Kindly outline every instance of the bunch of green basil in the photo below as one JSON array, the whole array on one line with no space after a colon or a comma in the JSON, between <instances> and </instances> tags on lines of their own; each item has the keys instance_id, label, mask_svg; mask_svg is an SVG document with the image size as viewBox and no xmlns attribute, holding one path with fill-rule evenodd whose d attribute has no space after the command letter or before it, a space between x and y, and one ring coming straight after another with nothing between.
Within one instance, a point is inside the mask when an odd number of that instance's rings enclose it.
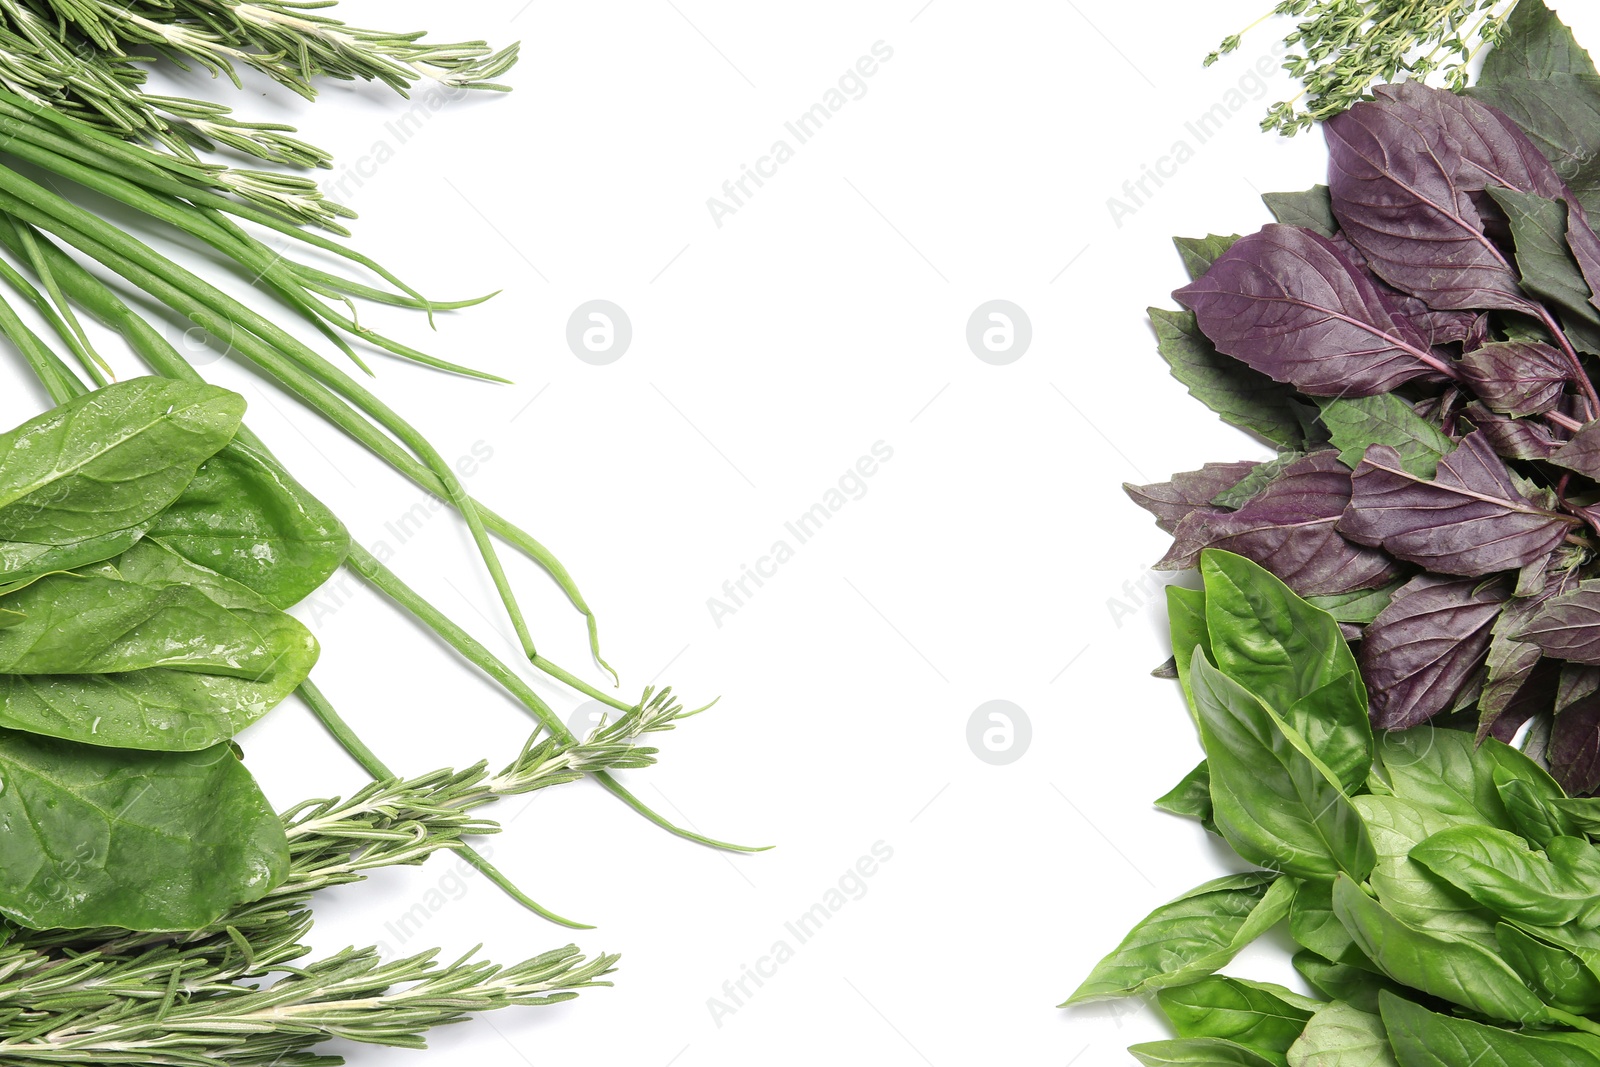
<instances>
[{"instance_id":1,"label":"bunch of green basil","mask_svg":"<svg viewBox=\"0 0 1600 1067\"><path fill-rule=\"evenodd\" d=\"M1212 880L1153 911L1099 964L1067 1003L1152 993L1179 1036L1129 1049L1142 1063L1263 1067L1456 1067L1492 1063L1503 1067L1600 1066L1600 847L1600 801L1570 799L1541 767L1517 748L1432 724L1373 738L1364 685L1336 620L1298 597L1266 570L1236 555L1209 549L1201 560L1204 589L1168 588L1170 617L1179 676L1207 758L1157 805L1198 820L1259 870ZM1283 987L1216 975L1248 943L1285 920L1295 945L1294 968L1323 999L1304 997Z\"/></svg>"},{"instance_id":2,"label":"bunch of green basil","mask_svg":"<svg viewBox=\"0 0 1600 1067\"><path fill-rule=\"evenodd\" d=\"M306 680L319 652L313 635L282 610L322 584L343 562L350 540L337 518L292 479L240 427L246 403L235 393L203 384L143 377L83 395L0 436L0 916L33 928L195 929L216 920L227 908L261 897L287 874L285 831L229 739L277 705Z\"/></svg>"}]
</instances>

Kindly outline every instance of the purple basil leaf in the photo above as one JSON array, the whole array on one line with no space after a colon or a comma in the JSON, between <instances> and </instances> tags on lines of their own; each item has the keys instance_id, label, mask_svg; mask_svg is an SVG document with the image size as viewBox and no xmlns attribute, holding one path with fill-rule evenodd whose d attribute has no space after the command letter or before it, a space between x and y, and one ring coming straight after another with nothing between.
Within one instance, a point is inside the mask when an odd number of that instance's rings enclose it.
<instances>
[{"instance_id":1,"label":"purple basil leaf","mask_svg":"<svg viewBox=\"0 0 1600 1067\"><path fill-rule=\"evenodd\" d=\"M1507 702L1491 711L1485 706L1490 698L1490 688L1488 684L1479 700L1480 714L1479 739L1489 736L1509 745L1518 731L1529 719L1553 710L1562 665L1559 660L1539 659Z\"/></svg>"},{"instance_id":2,"label":"purple basil leaf","mask_svg":"<svg viewBox=\"0 0 1600 1067\"><path fill-rule=\"evenodd\" d=\"M1291 383L1306 394L1317 396L1368 396L1386 392L1413 378L1448 378L1450 369L1430 349L1427 338L1413 328L1367 274L1344 257L1331 240L1309 230L1274 224L1235 243L1203 277L1174 293L1175 298L1195 312L1201 329L1219 350L1280 382Z\"/></svg>"},{"instance_id":3,"label":"purple basil leaf","mask_svg":"<svg viewBox=\"0 0 1600 1067\"><path fill-rule=\"evenodd\" d=\"M1434 310L1418 298L1394 288L1371 272L1364 255L1341 233L1335 232L1330 239L1352 266L1365 273L1414 331L1434 345L1458 343L1468 348L1475 347L1488 339L1489 323L1486 313L1464 310Z\"/></svg>"},{"instance_id":4,"label":"purple basil leaf","mask_svg":"<svg viewBox=\"0 0 1600 1067\"><path fill-rule=\"evenodd\" d=\"M1464 414L1474 427L1488 438L1496 453L1505 458L1525 460L1549 460L1561 450L1567 441L1541 419L1516 419L1496 414L1478 401L1466 407Z\"/></svg>"},{"instance_id":5,"label":"purple basil leaf","mask_svg":"<svg viewBox=\"0 0 1600 1067\"><path fill-rule=\"evenodd\" d=\"M1580 796L1592 793L1600 786L1600 667L1565 663L1562 669L1554 719L1547 757L1551 773L1571 796Z\"/></svg>"},{"instance_id":6,"label":"purple basil leaf","mask_svg":"<svg viewBox=\"0 0 1600 1067\"><path fill-rule=\"evenodd\" d=\"M1210 547L1226 549L1266 566L1301 596L1330 595L1376 588L1398 576L1401 568L1384 553L1350 543L1334 529L1350 498L1351 473L1332 450L1313 453L1286 467L1279 477L1235 512L1216 508L1192 510L1176 527L1173 548L1157 565L1158 569L1187 569L1197 565L1201 550Z\"/></svg>"},{"instance_id":7,"label":"purple basil leaf","mask_svg":"<svg viewBox=\"0 0 1600 1067\"><path fill-rule=\"evenodd\" d=\"M1523 623L1515 635L1517 639L1535 645L1546 655L1558 659L1600 666L1600 580L1580 582L1576 589L1547 599Z\"/></svg>"},{"instance_id":8,"label":"purple basil leaf","mask_svg":"<svg viewBox=\"0 0 1600 1067\"><path fill-rule=\"evenodd\" d=\"M1345 236L1363 252L1371 269L1390 284L1440 310L1511 310L1537 315L1541 310L1523 295L1506 255L1485 235L1482 219L1462 178L1463 158L1459 145L1440 128L1407 116L1406 110L1389 103L1360 103L1324 124L1330 153L1329 183L1334 210Z\"/></svg>"},{"instance_id":9,"label":"purple basil leaf","mask_svg":"<svg viewBox=\"0 0 1600 1067\"><path fill-rule=\"evenodd\" d=\"M1379 86L1374 93L1382 102L1377 106L1393 108L1415 126L1433 125L1442 129L1452 140L1463 164L1455 176L1460 188L1478 192L1496 184L1554 199L1569 196L1569 190L1546 157L1511 119L1496 109L1475 99L1415 81Z\"/></svg>"},{"instance_id":10,"label":"purple basil leaf","mask_svg":"<svg viewBox=\"0 0 1600 1067\"><path fill-rule=\"evenodd\" d=\"M1435 478L1431 482L1408 471L1392 447L1372 445L1354 473L1351 504L1337 526L1340 532L1354 540L1439 573L1472 577L1521 568L1555 549L1578 522L1569 516L1541 506L1526 496L1481 431L1468 435L1454 451L1440 460Z\"/></svg>"},{"instance_id":11,"label":"purple basil leaf","mask_svg":"<svg viewBox=\"0 0 1600 1067\"><path fill-rule=\"evenodd\" d=\"M1209 508L1214 497L1236 485L1260 465L1252 460L1229 463L1208 463L1199 470L1175 474L1169 482L1140 486L1124 482L1124 490L1134 502L1154 515L1158 526L1167 533L1173 533L1182 519L1197 508Z\"/></svg>"},{"instance_id":12,"label":"purple basil leaf","mask_svg":"<svg viewBox=\"0 0 1600 1067\"><path fill-rule=\"evenodd\" d=\"M1458 365L1461 375L1487 407L1498 413L1520 417L1546 412L1556 407L1571 374L1571 365L1560 351L1539 342L1507 341L1482 345L1465 353Z\"/></svg>"},{"instance_id":13,"label":"purple basil leaf","mask_svg":"<svg viewBox=\"0 0 1600 1067\"><path fill-rule=\"evenodd\" d=\"M1571 439L1549 457L1552 463L1567 468L1594 480L1600 480L1600 419L1587 424L1575 433Z\"/></svg>"},{"instance_id":14,"label":"purple basil leaf","mask_svg":"<svg viewBox=\"0 0 1600 1067\"><path fill-rule=\"evenodd\" d=\"M1486 583L1473 579L1454 579L1425 574L1414 578L1398 591L1389 605L1366 630L1358 655L1362 676L1369 689L1373 725L1387 730L1411 727L1455 706L1457 696L1473 682L1490 644L1492 627L1510 593L1510 584L1502 579Z\"/></svg>"}]
</instances>

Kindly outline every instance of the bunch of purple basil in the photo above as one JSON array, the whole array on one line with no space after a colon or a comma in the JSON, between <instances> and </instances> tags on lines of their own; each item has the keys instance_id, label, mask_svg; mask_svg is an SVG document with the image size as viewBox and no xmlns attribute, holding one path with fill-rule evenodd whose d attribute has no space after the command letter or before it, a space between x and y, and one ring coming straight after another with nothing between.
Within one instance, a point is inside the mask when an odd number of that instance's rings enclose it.
<instances>
[{"instance_id":1,"label":"bunch of purple basil","mask_svg":"<svg viewBox=\"0 0 1600 1067\"><path fill-rule=\"evenodd\" d=\"M1408 83L1387 87L1324 125L1331 158L1327 187L1266 197L1279 223L1246 237L1178 241L1194 282L1173 294L1188 312L1151 309L1163 355L1194 396L1280 449L1273 461L1216 464L1129 492L1175 540L1161 568L1188 569L1213 545L1251 558L1340 620L1357 648L1375 726L1397 730L1443 715L1506 741L1532 719L1531 745L1573 796L1600 791L1600 409L1589 367L1600 350L1600 244L1580 197L1522 127L1485 100Z\"/></svg>"}]
</instances>

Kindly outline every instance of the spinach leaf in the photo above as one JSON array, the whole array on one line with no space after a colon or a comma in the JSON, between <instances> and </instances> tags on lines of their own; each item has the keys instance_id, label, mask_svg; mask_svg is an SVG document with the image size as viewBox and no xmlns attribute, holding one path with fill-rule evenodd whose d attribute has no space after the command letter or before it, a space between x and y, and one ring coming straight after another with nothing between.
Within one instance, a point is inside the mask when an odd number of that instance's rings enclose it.
<instances>
[{"instance_id":1,"label":"spinach leaf","mask_svg":"<svg viewBox=\"0 0 1600 1067\"><path fill-rule=\"evenodd\" d=\"M185 557L253 589L275 607L284 608L298 602L326 582L344 561L350 536L335 515L277 464L257 443L242 434L220 452L205 462L179 498L155 518L147 533Z\"/></svg>"},{"instance_id":2,"label":"spinach leaf","mask_svg":"<svg viewBox=\"0 0 1600 1067\"><path fill-rule=\"evenodd\" d=\"M304 628L276 610L249 615L227 610L199 590L172 582L131 583L109 569L96 573L87 572L50 575L0 600L0 608L8 612L0 626L0 674L99 674L163 668L258 679L276 670L286 654L305 644Z\"/></svg>"},{"instance_id":3,"label":"spinach leaf","mask_svg":"<svg viewBox=\"0 0 1600 1067\"><path fill-rule=\"evenodd\" d=\"M1359 947L1390 977L1397 982L1488 1016L1525 1024L1544 1022L1549 1018L1547 1009L1498 955L1472 941L1422 932L1398 920L1346 875L1339 875L1333 889L1334 910Z\"/></svg>"},{"instance_id":4,"label":"spinach leaf","mask_svg":"<svg viewBox=\"0 0 1600 1067\"><path fill-rule=\"evenodd\" d=\"M1321 1004L1280 986L1221 976L1210 976L1188 985L1164 989L1157 994L1158 1003L1180 1038L1211 1038L1227 1040L1248 1048L1281 1067L1286 1067L1285 1055Z\"/></svg>"},{"instance_id":5,"label":"spinach leaf","mask_svg":"<svg viewBox=\"0 0 1600 1067\"><path fill-rule=\"evenodd\" d=\"M1197 655L1191 664L1191 679L1211 776L1214 819L1223 837L1245 859L1304 878L1327 879L1342 870L1364 880L1375 862L1372 845L1360 818L1344 794L1334 773L1311 754L1307 744L1253 695Z\"/></svg>"},{"instance_id":6,"label":"spinach leaf","mask_svg":"<svg viewBox=\"0 0 1600 1067\"><path fill-rule=\"evenodd\" d=\"M1236 1067L1272 1067L1273 1062L1250 1049L1232 1042L1213 1038L1191 1038L1143 1043L1131 1046L1127 1050L1146 1067Z\"/></svg>"},{"instance_id":7,"label":"spinach leaf","mask_svg":"<svg viewBox=\"0 0 1600 1067\"><path fill-rule=\"evenodd\" d=\"M1595 886L1600 883L1600 852L1584 838L1558 837L1549 843L1544 853L1533 851L1519 835L1483 826L1458 826L1436 833L1414 847L1411 857L1499 916L1541 926L1558 926L1574 923L1590 928L1600 923L1600 901L1595 898Z\"/></svg>"},{"instance_id":8,"label":"spinach leaf","mask_svg":"<svg viewBox=\"0 0 1600 1067\"><path fill-rule=\"evenodd\" d=\"M1135 995L1190 982L1212 973L1230 961L1242 948L1287 916L1296 888L1294 881L1264 871L1214 879L1154 910L1134 927L1116 950L1106 956L1065 1003L1069 1005L1095 999Z\"/></svg>"},{"instance_id":9,"label":"spinach leaf","mask_svg":"<svg viewBox=\"0 0 1600 1067\"><path fill-rule=\"evenodd\" d=\"M0 912L25 927L69 929L112 926L133 930L192 930L210 924L231 906L260 898L287 874L288 855L284 827L228 744L189 754L146 753L91 747L9 731L0 733Z\"/></svg>"},{"instance_id":10,"label":"spinach leaf","mask_svg":"<svg viewBox=\"0 0 1600 1067\"><path fill-rule=\"evenodd\" d=\"M1441 1015L1393 994L1384 993L1381 998L1382 1019L1400 1067L1458 1067L1467 1063L1483 1067L1600 1067L1600 1041L1589 1035L1518 1033L1472 1021Z\"/></svg>"},{"instance_id":11,"label":"spinach leaf","mask_svg":"<svg viewBox=\"0 0 1600 1067\"><path fill-rule=\"evenodd\" d=\"M1500 924L1496 930L1498 953L1527 983L1542 1000L1558 1009L1579 1014L1589 1014L1600 1008L1600 979L1578 953L1536 937L1515 926Z\"/></svg>"},{"instance_id":12,"label":"spinach leaf","mask_svg":"<svg viewBox=\"0 0 1600 1067\"><path fill-rule=\"evenodd\" d=\"M8 583L28 574L97 562L134 543L142 527L178 497L203 461L225 446L236 433L245 408L239 395L212 386L141 377L99 390L68 402L0 436L0 574Z\"/></svg>"},{"instance_id":13,"label":"spinach leaf","mask_svg":"<svg viewBox=\"0 0 1600 1067\"><path fill-rule=\"evenodd\" d=\"M1376 1014L1359 1010L1348 1003L1339 1002L1323 1006L1307 1024L1301 1037L1288 1052L1288 1067L1397 1067L1381 1017Z\"/></svg>"},{"instance_id":14,"label":"spinach leaf","mask_svg":"<svg viewBox=\"0 0 1600 1067\"><path fill-rule=\"evenodd\" d=\"M123 555L107 572L117 574L124 585L182 586L256 631L275 648L276 661L258 678L158 668L99 675L0 675L0 726L98 745L149 750L188 751L207 748L238 733L280 703L306 679L319 654L314 638L295 620L277 611L251 590L183 559L157 543L145 541Z\"/></svg>"},{"instance_id":15,"label":"spinach leaf","mask_svg":"<svg viewBox=\"0 0 1600 1067\"><path fill-rule=\"evenodd\" d=\"M1459 936L1489 947L1495 946L1495 920L1470 897L1416 861L1412 853L1417 844L1440 832L1463 824L1459 818L1439 814L1432 809L1400 798L1368 795L1352 798L1352 803L1362 815L1378 856L1369 884L1390 913L1407 924L1430 933Z\"/></svg>"},{"instance_id":16,"label":"spinach leaf","mask_svg":"<svg viewBox=\"0 0 1600 1067\"><path fill-rule=\"evenodd\" d=\"M1375 396L1354 398L1343 397L1320 400L1320 416L1342 461L1353 470L1359 465L1369 446L1379 444L1393 448L1403 468L1418 477L1432 478L1436 473L1439 460L1455 448L1455 442L1434 424L1418 415L1410 404L1391 392Z\"/></svg>"},{"instance_id":17,"label":"spinach leaf","mask_svg":"<svg viewBox=\"0 0 1600 1067\"><path fill-rule=\"evenodd\" d=\"M1210 832L1216 833L1212 818L1209 767L1203 760L1177 784L1177 786L1154 802L1154 806L1169 813L1198 820Z\"/></svg>"}]
</instances>

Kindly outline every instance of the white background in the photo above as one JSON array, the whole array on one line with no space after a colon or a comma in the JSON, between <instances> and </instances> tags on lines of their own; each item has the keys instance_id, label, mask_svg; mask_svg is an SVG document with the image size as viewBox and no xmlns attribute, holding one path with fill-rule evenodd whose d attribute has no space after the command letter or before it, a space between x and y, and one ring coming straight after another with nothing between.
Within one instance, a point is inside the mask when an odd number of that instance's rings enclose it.
<instances>
[{"instance_id":1,"label":"white background","mask_svg":"<svg viewBox=\"0 0 1600 1067\"><path fill-rule=\"evenodd\" d=\"M1133 922L1161 901L1238 864L1192 825L1149 807L1199 756L1173 686L1146 676L1167 654L1153 562L1166 540L1119 489L1212 461L1264 457L1263 448L1219 423L1165 374L1142 311L1185 280L1168 236L1249 230L1268 220L1256 193L1319 181L1325 157L1315 134L1286 141L1255 129L1287 78L1249 79L1278 36L1264 29L1210 71L1198 59L1265 5L1249 0L976 4L959 0L771 5L665 0L606 5L498 0L473 5L345 0L348 20L523 44L512 95L449 100L402 143L390 128L408 105L374 89L333 86L314 110L266 89L241 98L253 118L285 117L341 158L328 183L361 212L356 241L430 294L505 293L485 307L442 317L436 336L414 314L369 315L404 338L517 381L486 386L375 357L378 392L423 428L448 458L492 448L470 488L554 548L586 591L629 697L653 680L719 707L663 739L661 766L625 776L648 803L709 833L778 849L733 858L668 837L586 782L489 808L508 828L490 843L495 861L544 904L599 927L573 934L527 915L446 857L323 898L317 946L383 942L394 952L472 947L508 962L567 942L624 954L616 985L555 1008L519 1009L435 1034L428 1054L339 1048L356 1063L718 1065L758 1063L1127 1064L1126 1044L1166 1035L1146 1010L1054 1009ZM320 683L381 756L405 772L511 758L532 726L519 709L378 598L345 581L297 610L323 641ZM460 524L440 516L402 546L388 527L424 497L250 374L223 362L204 369L248 396L251 423L366 544L396 548L395 569L510 659L515 652ZM244 736L249 762L277 804L357 789L364 777L293 703ZM718 626L706 602L760 557L878 441L894 455L779 573ZM705 202L762 155L878 41L894 52L846 105L719 228ZM590 676L580 620L531 566L513 564L542 651ZM627 310L633 344L614 365L588 366L566 348L566 321L579 304L602 297ZM1018 303L1032 320L1032 347L1007 367L980 362L964 338L973 309L996 297ZM1015 701L1031 720L1032 744L1016 763L992 767L968 748L968 718L991 699ZM785 931L880 841L893 855L807 944ZM795 955L719 1024L708 1003L782 939ZM1122 188L1183 140L1193 155L1136 204ZM12 368L0 411L9 426L41 409L44 398ZM1184 126L1243 87L1243 107L1204 145ZM1282 978L1282 946L1259 946L1235 972ZM444 899L419 932L396 939L400 916ZM1569 19L1596 41L1600 18L1567 2ZM581 700L539 683L563 715ZM1108 197L1136 208L1114 220Z\"/></svg>"}]
</instances>

